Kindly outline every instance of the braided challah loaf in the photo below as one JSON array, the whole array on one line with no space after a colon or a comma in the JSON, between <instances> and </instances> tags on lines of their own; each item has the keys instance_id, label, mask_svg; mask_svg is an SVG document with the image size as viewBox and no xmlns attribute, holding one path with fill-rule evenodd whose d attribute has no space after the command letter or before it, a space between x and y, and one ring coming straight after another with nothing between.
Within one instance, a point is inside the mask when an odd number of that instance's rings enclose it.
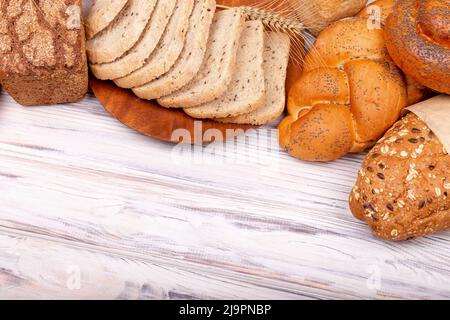
<instances>
[{"instance_id":1,"label":"braided challah loaf","mask_svg":"<svg viewBox=\"0 0 450 320\"><path fill-rule=\"evenodd\" d=\"M289 115L283 120L279 127L279 136L281 147L287 149L292 156L311 161L329 161L337 159L350 152L358 153L373 145L398 119L403 108L416 101L408 101L408 85L402 73L394 64L388 54L381 28L371 28L367 18L355 17L339 21L323 31L318 37L313 48L306 57L302 76L294 85L289 93L288 106Z\"/></svg>"}]
</instances>

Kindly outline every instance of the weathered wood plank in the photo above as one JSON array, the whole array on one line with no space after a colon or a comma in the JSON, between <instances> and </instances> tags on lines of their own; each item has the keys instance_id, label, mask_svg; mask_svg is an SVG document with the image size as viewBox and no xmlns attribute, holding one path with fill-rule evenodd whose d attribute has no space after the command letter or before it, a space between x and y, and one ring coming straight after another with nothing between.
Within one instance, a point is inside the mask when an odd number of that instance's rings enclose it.
<instances>
[{"instance_id":1,"label":"weathered wood plank","mask_svg":"<svg viewBox=\"0 0 450 320\"><path fill-rule=\"evenodd\" d=\"M330 164L310 164L295 160L278 150L275 133L263 128L244 141L214 150L217 154L204 159L212 147L196 149L184 157L178 157L172 145L146 138L126 128L111 117L90 97L78 104L30 109L17 106L6 94L0 98L0 225L4 230L24 233L29 237L44 237L59 246L79 247L83 256L87 247L100 255L112 252L138 260L143 258L182 270L187 264L202 274L212 272L225 281L245 281L257 277L250 290L238 294L242 298L251 298L256 287L281 288L270 293L271 297L285 297L282 288L298 297L333 298L357 297L370 298L450 298L449 233L443 233L408 243L393 244L380 241L372 237L366 227L352 217L348 209L347 197L363 156L351 156ZM234 289L225 289L220 294L207 297L234 297ZM102 295L101 290L91 286L91 296ZM54 260L65 259L65 252L54 253ZM45 285L37 280L36 287L45 291ZM193 292L197 279L189 280ZM58 297L57 287L48 294ZM23 256L33 255L32 250L27 250ZM95 259L95 255L89 255L82 259ZM151 278L153 270L145 270Z\"/></svg>"}]
</instances>

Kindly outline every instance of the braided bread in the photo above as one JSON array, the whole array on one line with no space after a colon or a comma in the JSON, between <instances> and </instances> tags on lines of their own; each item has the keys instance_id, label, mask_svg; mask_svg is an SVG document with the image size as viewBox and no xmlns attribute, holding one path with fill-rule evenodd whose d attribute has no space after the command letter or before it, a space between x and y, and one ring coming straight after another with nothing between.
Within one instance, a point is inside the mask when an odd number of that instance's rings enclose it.
<instances>
[{"instance_id":1,"label":"braided bread","mask_svg":"<svg viewBox=\"0 0 450 320\"><path fill-rule=\"evenodd\" d=\"M402 70L423 85L432 89L450 95L450 0L403 0L397 2L392 13L387 20L385 30L385 36L388 50L393 59Z\"/></svg>"},{"instance_id":2,"label":"braided bread","mask_svg":"<svg viewBox=\"0 0 450 320\"><path fill-rule=\"evenodd\" d=\"M358 153L373 145L398 119L403 108L416 101L408 101L408 85L403 75L390 58L386 48L382 30L378 28L370 28L367 18L356 17L342 20L332 25L320 34L310 52L305 59L304 71L301 77L294 85L289 93L288 106L289 115L282 121L279 127L280 143L290 154L303 160L316 161L329 161L337 159L350 152Z\"/></svg>"}]
</instances>

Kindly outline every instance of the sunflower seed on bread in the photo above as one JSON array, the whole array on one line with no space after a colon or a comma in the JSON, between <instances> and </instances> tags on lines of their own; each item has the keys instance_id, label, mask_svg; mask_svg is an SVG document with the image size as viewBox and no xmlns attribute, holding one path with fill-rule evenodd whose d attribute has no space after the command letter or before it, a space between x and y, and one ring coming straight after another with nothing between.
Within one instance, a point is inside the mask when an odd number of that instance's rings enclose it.
<instances>
[{"instance_id":1,"label":"sunflower seed on bread","mask_svg":"<svg viewBox=\"0 0 450 320\"><path fill-rule=\"evenodd\" d=\"M121 57L136 45L139 40L151 17L153 11L156 4L157 0L129 0L129 4L109 26L102 32L98 34L87 42L87 52L90 63L93 64L107 63L112 62Z\"/></svg>"},{"instance_id":2,"label":"sunflower seed on bread","mask_svg":"<svg viewBox=\"0 0 450 320\"><path fill-rule=\"evenodd\" d=\"M367 223L374 234L383 239L399 241L411 239L450 228L450 156L439 139L423 120L411 112L392 127L369 153L365 159L359 173L357 181L350 195L350 207L354 215Z\"/></svg>"},{"instance_id":3,"label":"sunflower seed on bread","mask_svg":"<svg viewBox=\"0 0 450 320\"><path fill-rule=\"evenodd\" d=\"M178 0L174 12L158 45L146 62L144 66L124 77L113 80L119 87L126 88L132 88L141 86L155 79L170 70L177 60L184 48L186 35L189 25L189 21L194 5L194 0Z\"/></svg>"},{"instance_id":4,"label":"sunflower seed on bread","mask_svg":"<svg viewBox=\"0 0 450 320\"><path fill-rule=\"evenodd\" d=\"M236 70L230 85L225 94L219 98L213 101L194 108L185 108L184 111L193 118L215 118L232 117L251 112L264 104L265 96L265 82L263 65L264 39L264 27L261 21L247 21L241 37L236 63Z\"/></svg>"},{"instance_id":5,"label":"sunflower seed on bread","mask_svg":"<svg viewBox=\"0 0 450 320\"><path fill-rule=\"evenodd\" d=\"M224 94L230 84L235 68L236 56L239 44L239 40L244 26L245 20L240 8L233 8L216 13L211 29L205 57L199 72L195 78L188 84L184 87L168 96L158 99L159 104L166 107L194 107L214 100Z\"/></svg>"},{"instance_id":6,"label":"sunflower seed on bread","mask_svg":"<svg viewBox=\"0 0 450 320\"><path fill-rule=\"evenodd\" d=\"M163 1L158 1L151 18L141 38L134 48L129 51L126 55L110 63L98 64L94 64L90 65L92 73L99 79L104 80L110 80L120 78L126 76L145 65L146 61L155 49L159 42L174 10L177 0L165 0Z\"/></svg>"},{"instance_id":7,"label":"sunflower seed on bread","mask_svg":"<svg viewBox=\"0 0 450 320\"><path fill-rule=\"evenodd\" d=\"M128 0L96 0L92 6L86 18L85 25L86 23L86 36L88 40L92 38L103 30L107 28L126 6L128 4Z\"/></svg>"},{"instance_id":8,"label":"sunflower seed on bread","mask_svg":"<svg viewBox=\"0 0 450 320\"><path fill-rule=\"evenodd\" d=\"M278 118L283 112L285 108L286 96L285 84L289 59L290 45L290 37L283 33L270 32L265 36L264 66L266 93L264 104L260 107L252 112L235 117L218 119L218 121L226 123L248 124L257 125L262 125Z\"/></svg>"},{"instance_id":9,"label":"sunflower seed on bread","mask_svg":"<svg viewBox=\"0 0 450 320\"><path fill-rule=\"evenodd\" d=\"M190 24L188 32L186 36L186 43L182 53L177 62L169 72L154 80L140 87L134 88L133 91L138 97L150 100L157 99L170 94L186 85L197 75L204 57L208 40L210 28L214 15L216 4L216 0L202 0L196 2L192 15L190 19Z\"/></svg>"}]
</instances>

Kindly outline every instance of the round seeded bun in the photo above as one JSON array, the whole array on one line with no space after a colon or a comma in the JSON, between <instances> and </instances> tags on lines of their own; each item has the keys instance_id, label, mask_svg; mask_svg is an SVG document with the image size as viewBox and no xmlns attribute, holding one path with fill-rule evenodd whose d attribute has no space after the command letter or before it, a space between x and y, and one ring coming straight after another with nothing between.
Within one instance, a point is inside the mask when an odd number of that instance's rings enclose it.
<instances>
[{"instance_id":1,"label":"round seeded bun","mask_svg":"<svg viewBox=\"0 0 450 320\"><path fill-rule=\"evenodd\" d=\"M403 0L397 2L391 14L387 19L385 30L385 36L388 50L392 58L401 69L421 84L434 90L443 93L450 94L450 32L449 28L450 22L450 0Z\"/></svg>"},{"instance_id":2,"label":"round seeded bun","mask_svg":"<svg viewBox=\"0 0 450 320\"><path fill-rule=\"evenodd\" d=\"M377 237L389 240L407 240L450 228L450 157L439 140L424 122L411 112L397 123L376 145L370 152L364 161L356 183L350 195L350 207L354 216L366 222Z\"/></svg>"}]
</instances>

